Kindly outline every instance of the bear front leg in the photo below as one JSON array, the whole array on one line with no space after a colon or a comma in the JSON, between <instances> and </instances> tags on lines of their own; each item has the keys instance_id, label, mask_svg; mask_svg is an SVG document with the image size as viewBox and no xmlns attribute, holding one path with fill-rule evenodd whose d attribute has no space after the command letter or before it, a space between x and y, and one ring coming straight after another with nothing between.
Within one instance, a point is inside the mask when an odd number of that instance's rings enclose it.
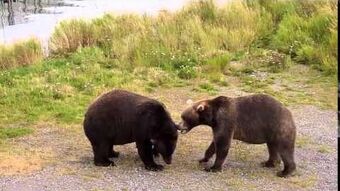
<instances>
[{"instance_id":1,"label":"bear front leg","mask_svg":"<svg viewBox=\"0 0 340 191\"><path fill-rule=\"evenodd\" d=\"M110 148L109 146L109 158L118 158L118 157L120 153L115 151L112 145Z\"/></svg>"},{"instance_id":2,"label":"bear front leg","mask_svg":"<svg viewBox=\"0 0 340 191\"><path fill-rule=\"evenodd\" d=\"M228 154L229 149L229 145L227 145L225 139L224 141L220 140L218 142L217 140L215 146L216 154L216 158L213 166L209 168L204 169L209 172L217 172L222 170L222 166Z\"/></svg>"},{"instance_id":3,"label":"bear front leg","mask_svg":"<svg viewBox=\"0 0 340 191\"><path fill-rule=\"evenodd\" d=\"M159 171L163 170L164 167L161 165L156 164L153 158L153 153L152 144L150 140L146 140L142 141L138 141L136 142L139 156L140 156L144 164L146 169L148 170L155 171Z\"/></svg>"},{"instance_id":4,"label":"bear front leg","mask_svg":"<svg viewBox=\"0 0 340 191\"><path fill-rule=\"evenodd\" d=\"M153 147L152 152L153 150L153 156L155 157L159 157L159 155L160 155L158 151Z\"/></svg>"},{"instance_id":5,"label":"bear front leg","mask_svg":"<svg viewBox=\"0 0 340 191\"><path fill-rule=\"evenodd\" d=\"M234 128L229 126L220 126L217 130L217 132L213 132L214 134L214 140L215 146L216 158L213 166L209 168L205 168L206 171L211 172L217 172L222 170L222 166L228 154L231 142L232 136L233 136ZM218 131L219 128L220 131Z\"/></svg>"},{"instance_id":6,"label":"bear front leg","mask_svg":"<svg viewBox=\"0 0 340 191\"><path fill-rule=\"evenodd\" d=\"M211 157L215 154L215 146L214 141L212 141L205 153L204 158L200 159L199 162L199 163L203 163L208 162Z\"/></svg>"}]
</instances>

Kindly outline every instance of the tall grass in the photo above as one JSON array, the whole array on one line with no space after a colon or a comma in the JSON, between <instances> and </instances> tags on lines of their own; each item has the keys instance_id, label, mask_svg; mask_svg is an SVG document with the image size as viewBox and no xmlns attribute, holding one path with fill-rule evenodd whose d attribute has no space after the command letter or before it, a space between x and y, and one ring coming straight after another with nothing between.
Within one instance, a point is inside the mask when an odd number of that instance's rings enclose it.
<instances>
[{"instance_id":1,"label":"tall grass","mask_svg":"<svg viewBox=\"0 0 340 191\"><path fill-rule=\"evenodd\" d=\"M49 41L49 50L52 55L67 55L83 47L97 47L101 49L105 57L114 65L131 70L138 66L155 66L167 71L175 71L179 77L186 79L194 78L201 69L216 72L214 61L223 62L216 65L226 66L231 59L217 59L226 58L241 52L249 52L256 48L270 49L287 55L295 62L313 66L327 74L336 74L337 69L338 47L337 12L338 8L337 1L331 0L300 1L296 0L235 0L218 7L212 0L206 0L192 3L175 13L164 11L157 16L122 15L118 16L107 14L103 17L91 20L74 19L61 22L56 28ZM0 45L0 69L33 63L42 59L42 53L40 43L34 39L8 46Z\"/></svg>"},{"instance_id":2,"label":"tall grass","mask_svg":"<svg viewBox=\"0 0 340 191\"><path fill-rule=\"evenodd\" d=\"M231 51L241 50L247 48L256 38L259 32L260 20L256 19L261 15L259 10L249 9L245 2L236 2L228 5L224 8L217 8L212 1L201 1L190 5L175 13L162 12L156 17L131 15L116 16L108 15L84 24L84 21L79 20L67 21L60 23L50 41L50 49L55 54L64 54L76 50L77 47L87 46L88 39L90 39L90 45L95 45L104 50L105 55L126 66L136 66L140 65L149 66L157 66L167 70L175 70L181 78L189 79L195 76L196 68L208 62L209 58L226 55ZM72 30L74 34L86 34L86 40L81 39L81 35L68 35Z\"/></svg>"},{"instance_id":3,"label":"tall grass","mask_svg":"<svg viewBox=\"0 0 340 191\"><path fill-rule=\"evenodd\" d=\"M0 45L0 69L4 69L19 66L32 64L42 60L43 56L42 48L40 43L37 39L31 39L26 41L20 42L18 42L12 45Z\"/></svg>"},{"instance_id":4,"label":"tall grass","mask_svg":"<svg viewBox=\"0 0 340 191\"><path fill-rule=\"evenodd\" d=\"M93 31L92 25L90 25L90 23L80 19L75 19L73 20L68 20L61 22L59 26L55 29L54 34L54 36L58 36L58 38L51 38L50 41L50 47L51 53L57 52L66 54L67 53L73 52L79 47L90 46L94 44L94 39L92 29Z\"/></svg>"},{"instance_id":5,"label":"tall grass","mask_svg":"<svg viewBox=\"0 0 340 191\"><path fill-rule=\"evenodd\" d=\"M149 66L157 66L167 70L175 70L182 78L189 78L194 77L195 69L207 63L212 59L240 51L247 51L254 46L276 50L288 55L296 62L312 65L318 69L334 75L337 69L337 3L333 0L302 1L292 0L279 1L271 0L244 1L240 0L232 1L218 8L212 0L195 2L175 13L163 12L156 17L131 15L115 16L109 14L91 21L75 20L61 22L50 39L50 51L55 54L66 54L70 52L74 52L77 48L87 46L98 46L103 50L105 55L121 65L128 68L140 65Z\"/></svg>"}]
</instances>

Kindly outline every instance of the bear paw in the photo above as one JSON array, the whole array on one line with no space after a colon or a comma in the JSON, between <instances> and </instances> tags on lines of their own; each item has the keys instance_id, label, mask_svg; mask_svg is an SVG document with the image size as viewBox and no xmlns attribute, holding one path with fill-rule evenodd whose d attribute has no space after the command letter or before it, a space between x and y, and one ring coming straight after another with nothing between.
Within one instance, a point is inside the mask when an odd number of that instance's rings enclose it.
<instances>
[{"instance_id":1,"label":"bear paw","mask_svg":"<svg viewBox=\"0 0 340 191\"><path fill-rule=\"evenodd\" d=\"M274 168L275 166L280 164L280 161L268 161L270 160L262 162L261 161L261 166L264 167L270 168Z\"/></svg>"},{"instance_id":2,"label":"bear paw","mask_svg":"<svg viewBox=\"0 0 340 191\"><path fill-rule=\"evenodd\" d=\"M118 158L120 154L119 152L113 151L112 151L109 157L110 158Z\"/></svg>"},{"instance_id":3,"label":"bear paw","mask_svg":"<svg viewBox=\"0 0 340 191\"><path fill-rule=\"evenodd\" d=\"M159 152L154 149L153 150L153 156L157 158L158 157L160 156Z\"/></svg>"},{"instance_id":4,"label":"bear paw","mask_svg":"<svg viewBox=\"0 0 340 191\"><path fill-rule=\"evenodd\" d=\"M281 171L277 173L277 176L280 177L284 178L287 177L287 173L286 173L282 171Z\"/></svg>"},{"instance_id":5,"label":"bear paw","mask_svg":"<svg viewBox=\"0 0 340 191\"><path fill-rule=\"evenodd\" d=\"M152 165L145 166L146 169L152 171L161 171L165 168L161 165L156 164Z\"/></svg>"},{"instance_id":6,"label":"bear paw","mask_svg":"<svg viewBox=\"0 0 340 191\"><path fill-rule=\"evenodd\" d=\"M292 172L290 172L283 170L285 171L281 171L277 173L277 176L282 178L286 178L292 176Z\"/></svg>"},{"instance_id":7,"label":"bear paw","mask_svg":"<svg viewBox=\"0 0 340 191\"><path fill-rule=\"evenodd\" d=\"M97 166L99 166L106 167L112 165L110 166L115 166L115 164L111 161L104 161L102 162L97 162L93 163Z\"/></svg>"},{"instance_id":8,"label":"bear paw","mask_svg":"<svg viewBox=\"0 0 340 191\"><path fill-rule=\"evenodd\" d=\"M198 161L200 163L205 163L209 161L209 159L203 158Z\"/></svg>"},{"instance_id":9,"label":"bear paw","mask_svg":"<svg viewBox=\"0 0 340 191\"><path fill-rule=\"evenodd\" d=\"M208 168L210 167L204 169L205 171L210 172L221 172L222 170L222 168L221 167L217 167L211 166L213 167Z\"/></svg>"}]
</instances>

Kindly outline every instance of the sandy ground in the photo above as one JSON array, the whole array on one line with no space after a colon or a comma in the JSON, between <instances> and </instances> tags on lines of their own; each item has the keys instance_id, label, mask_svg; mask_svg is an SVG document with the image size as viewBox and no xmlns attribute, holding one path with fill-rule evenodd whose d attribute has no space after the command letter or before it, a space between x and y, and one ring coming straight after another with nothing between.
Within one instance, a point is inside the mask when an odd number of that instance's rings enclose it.
<instances>
[{"instance_id":1,"label":"sandy ground","mask_svg":"<svg viewBox=\"0 0 340 191\"><path fill-rule=\"evenodd\" d=\"M92 151L89 143L84 135L81 125L70 126L56 125L45 123L37 124L36 131L32 135L12 140L13 147L0 164L0 191L51 190L206 190L337 190L337 118L336 111L328 110L321 110L313 106L296 106L290 108L293 114L298 131L295 155L297 166L297 170L291 178L282 178L276 177L276 172L282 169L283 165L273 169L267 169L260 166L260 162L266 160L268 156L265 145L255 145L247 144L234 140L222 172L218 173L209 173L202 171L204 167L199 165L197 160L201 158L211 139L211 130L207 127L198 127L185 135L180 135L178 145L173 158L173 164L165 166L165 170L161 172L151 172L144 170L142 163L139 158L134 144L115 147L122 154L118 159L114 159L117 166L113 167L97 167L93 165ZM186 106L185 101L189 99L198 100L207 95L183 90L176 90L176 94L171 90L165 90L161 93L156 91L149 96L159 99L167 105L175 120L178 120L179 114ZM223 92L228 95L238 96L245 94L242 92ZM157 159L158 162L165 165L161 159ZM212 165L212 159L208 165Z\"/></svg>"}]
</instances>

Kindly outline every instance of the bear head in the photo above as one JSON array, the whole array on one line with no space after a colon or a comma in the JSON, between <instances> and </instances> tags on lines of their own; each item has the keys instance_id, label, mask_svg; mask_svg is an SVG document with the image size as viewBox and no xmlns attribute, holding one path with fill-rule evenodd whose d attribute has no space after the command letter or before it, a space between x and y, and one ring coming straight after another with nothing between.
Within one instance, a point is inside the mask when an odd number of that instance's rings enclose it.
<instances>
[{"instance_id":1,"label":"bear head","mask_svg":"<svg viewBox=\"0 0 340 191\"><path fill-rule=\"evenodd\" d=\"M160 154L165 162L165 163L170 164L171 164L172 160L172 155L174 152L177 144L178 134L177 130L178 128L176 124L171 121L168 121L162 124L162 131L157 134L156 136L151 139L151 141L156 152Z\"/></svg>"},{"instance_id":2,"label":"bear head","mask_svg":"<svg viewBox=\"0 0 340 191\"><path fill-rule=\"evenodd\" d=\"M203 100L192 104L187 109L182 112L181 117L181 121L177 126L181 133L186 133L190 131L193 128L200 125L207 125L212 126L213 118L213 108L210 103L210 100Z\"/></svg>"}]
</instances>

